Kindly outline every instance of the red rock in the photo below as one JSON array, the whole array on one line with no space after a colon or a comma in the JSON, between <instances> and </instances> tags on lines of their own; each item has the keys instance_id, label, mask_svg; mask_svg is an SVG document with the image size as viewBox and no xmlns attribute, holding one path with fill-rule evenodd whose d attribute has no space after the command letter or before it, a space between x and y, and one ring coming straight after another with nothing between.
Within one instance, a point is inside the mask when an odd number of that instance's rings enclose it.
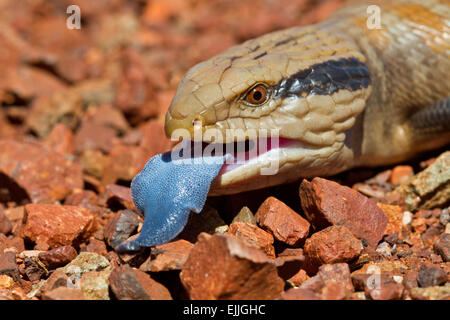
<instances>
[{"instance_id":1,"label":"red rock","mask_svg":"<svg viewBox=\"0 0 450 320\"><path fill-rule=\"evenodd\" d=\"M141 129L144 134L142 139L140 145L146 152L149 158L156 154L165 152L171 149L173 145L171 140L165 136L164 123L157 120L149 120Z\"/></svg>"},{"instance_id":2,"label":"red rock","mask_svg":"<svg viewBox=\"0 0 450 320\"><path fill-rule=\"evenodd\" d=\"M0 110L0 138L12 138L15 136L16 132L16 128L7 120L6 116L3 111L4 110Z\"/></svg>"},{"instance_id":3,"label":"red rock","mask_svg":"<svg viewBox=\"0 0 450 320\"><path fill-rule=\"evenodd\" d=\"M394 251L398 258L399 257L406 257L412 254L412 252L410 249L409 245L405 244L400 244L396 245L395 251Z\"/></svg>"},{"instance_id":4,"label":"red rock","mask_svg":"<svg viewBox=\"0 0 450 320\"><path fill-rule=\"evenodd\" d=\"M111 219L105 228L104 233L104 237L106 241L110 246L114 248L121 243L129 238L132 233L135 232L140 222L142 222L142 218L135 212L131 210L122 210L117 212L115 216Z\"/></svg>"},{"instance_id":5,"label":"red rock","mask_svg":"<svg viewBox=\"0 0 450 320\"><path fill-rule=\"evenodd\" d=\"M15 287L12 289L17 288L19 288L23 290L24 294L27 294L27 298L29 298L28 296L30 292L33 288L33 283L24 279L20 279L18 283L15 283Z\"/></svg>"},{"instance_id":6,"label":"red rock","mask_svg":"<svg viewBox=\"0 0 450 320\"><path fill-rule=\"evenodd\" d=\"M324 283L320 277L316 274L315 276L311 277L304 281L300 287L303 289L306 289L311 290L317 293L320 293L320 290L323 288L324 284Z\"/></svg>"},{"instance_id":7,"label":"red rock","mask_svg":"<svg viewBox=\"0 0 450 320\"><path fill-rule=\"evenodd\" d=\"M154 96L153 89L154 86L149 76L150 70L148 70L148 65L144 60L141 54L134 50L127 49L122 52L121 59L122 73L120 77L117 89L117 93L114 104L123 112L130 115L139 116L141 119L145 117L155 116L159 113L152 105L147 103Z\"/></svg>"},{"instance_id":8,"label":"red rock","mask_svg":"<svg viewBox=\"0 0 450 320\"><path fill-rule=\"evenodd\" d=\"M263 229L269 232L278 240L292 246L301 246L308 235L310 225L308 221L307 221L285 204L274 197L269 197L260 206L255 216L258 223Z\"/></svg>"},{"instance_id":9,"label":"red rock","mask_svg":"<svg viewBox=\"0 0 450 320\"><path fill-rule=\"evenodd\" d=\"M382 189L381 191L377 185L372 186L364 183L358 183L354 185L353 185L352 189L356 190L362 194L371 198L380 199L384 198L385 194L383 190Z\"/></svg>"},{"instance_id":10,"label":"red rock","mask_svg":"<svg viewBox=\"0 0 450 320\"><path fill-rule=\"evenodd\" d=\"M335 264L331 264L323 265L319 267L319 271L317 275L320 276L321 280L326 283L326 282L333 281L339 282L345 287L346 291L353 292L354 290L351 280L348 264L344 263L337 263Z\"/></svg>"},{"instance_id":11,"label":"red rock","mask_svg":"<svg viewBox=\"0 0 450 320\"><path fill-rule=\"evenodd\" d=\"M73 132L62 123L58 123L52 130L49 135L46 136L43 142L46 146L56 152L63 154L74 154L74 142L75 144Z\"/></svg>"},{"instance_id":12,"label":"red rock","mask_svg":"<svg viewBox=\"0 0 450 320\"><path fill-rule=\"evenodd\" d=\"M149 252L146 250L141 250L137 252L127 253L121 253L117 256L119 256L119 260L121 265L128 265L134 268L138 268L147 260L149 256ZM133 237L135 238L139 235L136 235L131 237L130 236L129 240L133 239Z\"/></svg>"},{"instance_id":13,"label":"red rock","mask_svg":"<svg viewBox=\"0 0 450 320\"><path fill-rule=\"evenodd\" d=\"M424 218L417 218L413 219L411 224L415 232L420 234L426 231L427 228L426 223L426 219Z\"/></svg>"},{"instance_id":14,"label":"red rock","mask_svg":"<svg viewBox=\"0 0 450 320\"><path fill-rule=\"evenodd\" d=\"M36 294L37 296L41 296L47 292L51 291L59 287L67 287L69 282L70 283L72 282L62 269L56 269L55 271L51 272L50 276L48 278L41 286Z\"/></svg>"},{"instance_id":15,"label":"red rock","mask_svg":"<svg viewBox=\"0 0 450 320\"><path fill-rule=\"evenodd\" d=\"M24 207L22 206L17 206L19 207L14 207L3 210L6 217L11 222L12 226L12 230L11 232L16 236L19 232L22 224L24 213Z\"/></svg>"},{"instance_id":16,"label":"red rock","mask_svg":"<svg viewBox=\"0 0 450 320\"><path fill-rule=\"evenodd\" d=\"M84 121L81 126L78 130L75 136L75 150L77 153L81 153L86 150L99 150L103 152L108 153L112 150L116 136L116 132L113 128L98 124L92 121Z\"/></svg>"},{"instance_id":17,"label":"red rock","mask_svg":"<svg viewBox=\"0 0 450 320\"><path fill-rule=\"evenodd\" d=\"M176 91L175 89L171 88L170 89L158 91L156 94L157 94L158 101L159 107L160 105L159 112L161 114L165 114L168 110L172 100L175 95Z\"/></svg>"},{"instance_id":18,"label":"red rock","mask_svg":"<svg viewBox=\"0 0 450 320\"><path fill-rule=\"evenodd\" d=\"M64 203L65 205L76 206L87 209L93 212L97 212L99 211L98 206L99 201L98 197L96 193L90 190L75 190L66 198Z\"/></svg>"},{"instance_id":19,"label":"red rock","mask_svg":"<svg viewBox=\"0 0 450 320\"><path fill-rule=\"evenodd\" d=\"M381 186L387 184L392 174L392 170L386 170L377 174L373 177L365 181L366 184L370 185Z\"/></svg>"},{"instance_id":20,"label":"red rock","mask_svg":"<svg viewBox=\"0 0 450 320\"><path fill-rule=\"evenodd\" d=\"M95 178L101 179L106 171L108 158L103 152L96 150L92 150L88 149L83 151L81 155L78 157L78 161L83 168L84 172L89 175ZM99 185L99 182L95 183L89 182L95 186Z\"/></svg>"},{"instance_id":21,"label":"red rock","mask_svg":"<svg viewBox=\"0 0 450 320\"><path fill-rule=\"evenodd\" d=\"M106 245L104 241L101 241L91 237L91 238L89 241L88 245L82 248L82 251L89 252L93 252L101 255L105 255L107 254L107 250Z\"/></svg>"},{"instance_id":22,"label":"red rock","mask_svg":"<svg viewBox=\"0 0 450 320\"><path fill-rule=\"evenodd\" d=\"M117 202L126 209L136 210L134 203L131 196L131 192L130 188L114 184L110 184L106 186L106 192L104 196L109 207L115 206Z\"/></svg>"},{"instance_id":23,"label":"red rock","mask_svg":"<svg viewBox=\"0 0 450 320\"><path fill-rule=\"evenodd\" d=\"M138 145L142 139L144 134L141 130L137 129L131 129L122 137L121 142L125 145Z\"/></svg>"},{"instance_id":24,"label":"red rock","mask_svg":"<svg viewBox=\"0 0 450 320\"><path fill-rule=\"evenodd\" d=\"M355 260L360 254L363 249L361 241L354 237L350 231L346 227L340 226L331 226L315 233L311 237L307 239L304 247L304 251L310 268L314 269L323 264L329 264L343 262L350 262Z\"/></svg>"},{"instance_id":25,"label":"red rock","mask_svg":"<svg viewBox=\"0 0 450 320\"><path fill-rule=\"evenodd\" d=\"M321 229L333 225L337 225L344 226L349 229L352 234L359 239L370 248L376 248L384 233L388 220L386 216L383 212L376 204L376 202L347 187L339 185L335 182L320 178L315 178L310 182L305 180L301 183L299 192L301 200L302 207L308 219L316 228Z\"/></svg>"},{"instance_id":26,"label":"red rock","mask_svg":"<svg viewBox=\"0 0 450 320\"><path fill-rule=\"evenodd\" d=\"M61 267L65 265L77 257L77 251L71 246L61 246L50 250L39 253L38 258L45 264L47 268L51 269L55 269Z\"/></svg>"},{"instance_id":27,"label":"red rock","mask_svg":"<svg viewBox=\"0 0 450 320\"><path fill-rule=\"evenodd\" d=\"M274 241L273 236L269 233L261 229L255 225L249 223L235 222L230 225L228 232L243 240L247 245L255 247L262 250L270 257L275 258L275 250L273 246Z\"/></svg>"},{"instance_id":28,"label":"red rock","mask_svg":"<svg viewBox=\"0 0 450 320\"><path fill-rule=\"evenodd\" d=\"M39 245L45 245L51 248L62 246L71 245L77 247L84 241L94 234L97 228L97 224L95 216L88 210L83 208L73 206L42 204L29 204L25 206L25 214L23 222L22 236L27 240L31 241Z\"/></svg>"},{"instance_id":29,"label":"red rock","mask_svg":"<svg viewBox=\"0 0 450 320\"><path fill-rule=\"evenodd\" d=\"M80 81L88 76L90 71L91 66L84 62L90 45L89 36L86 34L73 33L71 29L67 28L63 30L56 30L61 23L65 22L63 17L59 17L54 15L50 15L42 20L33 21L29 37L29 41L37 47L50 51L54 57L49 63L55 69L55 73L59 75L62 79L66 79L71 82L75 82ZM44 38L36 35L36 33L52 35ZM79 4L84 9L84 4ZM75 47L79 50L74 50Z\"/></svg>"},{"instance_id":30,"label":"red rock","mask_svg":"<svg viewBox=\"0 0 450 320\"><path fill-rule=\"evenodd\" d=\"M112 268L115 268L121 265L120 258L117 253L113 251L109 251L105 256L109 262Z\"/></svg>"},{"instance_id":31,"label":"red rock","mask_svg":"<svg viewBox=\"0 0 450 320\"><path fill-rule=\"evenodd\" d=\"M193 246L193 244L183 239L174 241L161 245L156 246L151 249L151 254L148 260L141 265L139 269L145 272L155 272L175 270L180 270L186 261L188 257Z\"/></svg>"},{"instance_id":32,"label":"red rock","mask_svg":"<svg viewBox=\"0 0 450 320\"><path fill-rule=\"evenodd\" d=\"M402 235L403 225L403 218L404 214L402 209L400 206L377 203L377 206L384 212L388 219L388 222L384 234L387 235L391 235L395 233L403 239Z\"/></svg>"},{"instance_id":33,"label":"red rock","mask_svg":"<svg viewBox=\"0 0 450 320\"><path fill-rule=\"evenodd\" d=\"M85 115L87 120L91 122L91 121L99 125L109 127L114 129L119 134L127 132L130 128L128 123L126 119L123 115L121 111L114 107L109 103L108 103L93 107L90 107Z\"/></svg>"},{"instance_id":34,"label":"red rock","mask_svg":"<svg viewBox=\"0 0 450 320\"><path fill-rule=\"evenodd\" d=\"M11 92L17 92L20 97L27 98L35 98L39 96L45 96L64 89L66 86L61 80L40 68L29 66L23 63L20 67L16 67L14 71L7 75L7 79L8 85L11 89ZM7 30L8 34L12 31L11 30ZM43 56L40 57L45 59Z\"/></svg>"},{"instance_id":35,"label":"red rock","mask_svg":"<svg viewBox=\"0 0 450 320\"><path fill-rule=\"evenodd\" d=\"M443 262L443 261L440 255L437 255L432 253L431 255L430 253L430 262L433 264L439 264Z\"/></svg>"},{"instance_id":36,"label":"red rock","mask_svg":"<svg viewBox=\"0 0 450 320\"><path fill-rule=\"evenodd\" d=\"M6 175L26 191L28 196L34 203L41 202L51 202L62 199L74 189L83 187L82 172L81 168L58 153L51 151L36 144L26 143L20 143L16 141L8 140L0 140L0 172Z\"/></svg>"},{"instance_id":37,"label":"red rock","mask_svg":"<svg viewBox=\"0 0 450 320\"><path fill-rule=\"evenodd\" d=\"M410 290L413 288L419 287L418 286L417 278L418 276L418 272L414 271L410 271L406 273L403 279L403 284L405 288L405 289Z\"/></svg>"},{"instance_id":38,"label":"red rock","mask_svg":"<svg viewBox=\"0 0 450 320\"><path fill-rule=\"evenodd\" d=\"M351 274L359 274L359 273L363 274L368 273L366 274L379 273L388 273L392 275L403 275L408 268L408 266L404 263L399 260L390 261L386 261L382 261L365 263L362 268L355 271Z\"/></svg>"},{"instance_id":39,"label":"red rock","mask_svg":"<svg viewBox=\"0 0 450 320\"><path fill-rule=\"evenodd\" d=\"M450 234L446 233L443 233L435 243L434 246L434 251L442 257L443 261L448 262L450 262Z\"/></svg>"},{"instance_id":40,"label":"red rock","mask_svg":"<svg viewBox=\"0 0 450 320\"><path fill-rule=\"evenodd\" d=\"M421 264L417 279L418 283L420 287L425 287L438 286L444 284L448 279L447 273L438 266L430 263Z\"/></svg>"},{"instance_id":41,"label":"red rock","mask_svg":"<svg viewBox=\"0 0 450 320\"><path fill-rule=\"evenodd\" d=\"M309 279L309 278L305 270L301 269L295 274L295 275L288 279L288 281L294 285L294 286L299 287L306 281Z\"/></svg>"},{"instance_id":42,"label":"red rock","mask_svg":"<svg viewBox=\"0 0 450 320\"><path fill-rule=\"evenodd\" d=\"M276 267L262 251L247 245L241 240L231 235L225 234L209 235L203 232L199 237L181 271L180 278L191 299L272 299L279 298L283 292L284 282L278 275Z\"/></svg>"},{"instance_id":43,"label":"red rock","mask_svg":"<svg viewBox=\"0 0 450 320\"><path fill-rule=\"evenodd\" d=\"M0 208L0 233L7 234L11 232L12 230L12 226L10 222L4 213L2 208Z\"/></svg>"},{"instance_id":44,"label":"red rock","mask_svg":"<svg viewBox=\"0 0 450 320\"><path fill-rule=\"evenodd\" d=\"M19 279L19 271L18 267L16 263L16 253L12 251L6 251L4 252L0 252L0 274L7 275L14 279L14 281L18 281Z\"/></svg>"},{"instance_id":45,"label":"red rock","mask_svg":"<svg viewBox=\"0 0 450 320\"><path fill-rule=\"evenodd\" d=\"M282 300L321 300L321 297L313 291L308 289L294 288L284 291L282 296Z\"/></svg>"},{"instance_id":46,"label":"red rock","mask_svg":"<svg viewBox=\"0 0 450 320\"><path fill-rule=\"evenodd\" d=\"M387 274L379 274L357 273L353 273L351 276L352 282L354 287L356 291L362 291L366 290L367 286L371 287L375 287L377 281L379 283L382 277L386 278L391 276Z\"/></svg>"},{"instance_id":47,"label":"red rock","mask_svg":"<svg viewBox=\"0 0 450 320\"><path fill-rule=\"evenodd\" d=\"M80 289L63 287L64 286L60 286L50 291L45 292L42 297L42 300L85 300L85 298L83 294Z\"/></svg>"},{"instance_id":48,"label":"red rock","mask_svg":"<svg viewBox=\"0 0 450 320\"><path fill-rule=\"evenodd\" d=\"M277 265L278 269L278 273L283 280L287 280L297 275L300 269L305 267L305 257L303 253L303 249L299 248L287 248L279 253L279 254L275 261Z\"/></svg>"},{"instance_id":49,"label":"red rock","mask_svg":"<svg viewBox=\"0 0 450 320\"><path fill-rule=\"evenodd\" d=\"M179 10L189 10L189 5L183 1L173 1L169 2L158 0L146 4L143 14L142 18L145 23L152 24L160 24L169 21L169 19L179 13Z\"/></svg>"},{"instance_id":50,"label":"red rock","mask_svg":"<svg viewBox=\"0 0 450 320\"><path fill-rule=\"evenodd\" d=\"M403 284L395 282L391 275L387 274L356 274L352 275L352 279L355 289L359 291L365 291L370 298L374 300L397 300L402 298L404 290Z\"/></svg>"},{"instance_id":51,"label":"red rock","mask_svg":"<svg viewBox=\"0 0 450 320\"><path fill-rule=\"evenodd\" d=\"M149 275L144 272L132 268L128 266L123 266L121 267L114 268L109 277L109 285L116 298L120 300L173 300L168 290L161 284L152 279Z\"/></svg>"},{"instance_id":52,"label":"red rock","mask_svg":"<svg viewBox=\"0 0 450 320\"><path fill-rule=\"evenodd\" d=\"M447 216L448 214L448 210L437 208L434 208L432 211L432 217L436 218L440 220L441 216L443 215L444 211L447 211ZM450 217L449 215L448 217Z\"/></svg>"},{"instance_id":53,"label":"red rock","mask_svg":"<svg viewBox=\"0 0 450 320\"><path fill-rule=\"evenodd\" d=\"M16 252L19 253L25 250L24 240L20 237L17 236L12 238L11 239L2 234L0 234L0 254L4 252L7 249L11 249Z\"/></svg>"},{"instance_id":54,"label":"red rock","mask_svg":"<svg viewBox=\"0 0 450 320\"><path fill-rule=\"evenodd\" d=\"M390 183L393 184L399 184L404 182L410 177L415 174L414 173L413 169L411 166L405 165L400 165L395 167L392 171L392 174L390 178Z\"/></svg>"},{"instance_id":55,"label":"red rock","mask_svg":"<svg viewBox=\"0 0 450 320\"><path fill-rule=\"evenodd\" d=\"M333 299L338 300L345 299L349 299L354 291L354 288L352 283L348 264L344 263L338 263L334 264L327 264L320 266L317 275L303 282L300 288L311 290L320 295L322 299Z\"/></svg>"},{"instance_id":56,"label":"red rock","mask_svg":"<svg viewBox=\"0 0 450 320\"><path fill-rule=\"evenodd\" d=\"M438 224L434 224L436 225L429 226L426 231L422 234L421 238L425 245L433 246L437 241L441 235L443 230L443 227L442 227Z\"/></svg>"},{"instance_id":57,"label":"red rock","mask_svg":"<svg viewBox=\"0 0 450 320\"><path fill-rule=\"evenodd\" d=\"M116 144L109 154L104 167L109 168L104 173L102 180L103 185L113 184L120 180L131 181L136 174L140 172L146 163L151 157L151 156L147 154L146 150L141 147Z\"/></svg>"},{"instance_id":58,"label":"red rock","mask_svg":"<svg viewBox=\"0 0 450 320\"><path fill-rule=\"evenodd\" d=\"M324 300L341 300L350 299L352 293L349 294L346 290L344 286L343 286L339 283L330 281L330 282L325 283L325 284L321 291L321 298Z\"/></svg>"},{"instance_id":59,"label":"red rock","mask_svg":"<svg viewBox=\"0 0 450 320\"><path fill-rule=\"evenodd\" d=\"M374 300L398 300L402 298L404 292L404 288L402 284L397 283L393 281L391 281L387 283L382 283L381 287L377 289L374 289L370 291L370 297Z\"/></svg>"},{"instance_id":60,"label":"red rock","mask_svg":"<svg viewBox=\"0 0 450 320\"><path fill-rule=\"evenodd\" d=\"M432 212L434 211L425 209L421 209L417 211L414 216L416 218L421 218L426 219L432 217Z\"/></svg>"}]
</instances>

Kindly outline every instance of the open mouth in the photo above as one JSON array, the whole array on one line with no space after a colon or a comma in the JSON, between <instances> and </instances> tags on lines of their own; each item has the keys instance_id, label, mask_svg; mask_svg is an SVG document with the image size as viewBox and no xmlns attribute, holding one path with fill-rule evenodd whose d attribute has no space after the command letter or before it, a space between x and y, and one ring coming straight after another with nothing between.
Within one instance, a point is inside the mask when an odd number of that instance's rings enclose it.
<instances>
[{"instance_id":1,"label":"open mouth","mask_svg":"<svg viewBox=\"0 0 450 320\"><path fill-rule=\"evenodd\" d=\"M296 143L296 141L291 139L278 137L274 138L261 138L253 140L248 140L223 144L221 143L216 143L198 142L190 141L191 154L193 149L195 154L191 157L206 156L221 156L226 154L230 154L233 156L227 158L219 173L219 176L238 168L263 155L272 150L287 147Z\"/></svg>"},{"instance_id":2,"label":"open mouth","mask_svg":"<svg viewBox=\"0 0 450 320\"><path fill-rule=\"evenodd\" d=\"M253 162L263 155L272 150L281 149L294 145L298 142L292 139L279 137L273 138L269 137L228 143L212 143L188 140L189 141L182 141L179 146L183 149L179 154L180 157L194 158L199 157L220 157L226 155L231 155L231 157L227 157L218 175L220 176L246 164ZM183 154L187 149L187 154L183 155Z\"/></svg>"}]
</instances>

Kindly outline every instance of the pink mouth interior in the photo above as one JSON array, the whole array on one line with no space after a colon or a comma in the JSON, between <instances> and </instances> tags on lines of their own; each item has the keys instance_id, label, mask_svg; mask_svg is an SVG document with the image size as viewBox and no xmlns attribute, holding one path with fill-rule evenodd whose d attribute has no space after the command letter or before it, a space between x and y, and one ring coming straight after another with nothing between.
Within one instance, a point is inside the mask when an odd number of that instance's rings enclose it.
<instances>
[{"instance_id":1,"label":"pink mouth interior","mask_svg":"<svg viewBox=\"0 0 450 320\"><path fill-rule=\"evenodd\" d=\"M279 144L274 144L272 139L268 138L266 141L266 146L263 144L264 147L260 147L261 140L256 140L251 149L246 151L242 154L235 151L234 154L234 162L241 160L239 163L225 163L222 167L219 173L219 176L236 168L244 164L252 159L256 158L265 153L273 149L285 147L292 145L295 141L291 139L285 138L276 138ZM257 152L252 151L256 144L258 144Z\"/></svg>"}]
</instances>

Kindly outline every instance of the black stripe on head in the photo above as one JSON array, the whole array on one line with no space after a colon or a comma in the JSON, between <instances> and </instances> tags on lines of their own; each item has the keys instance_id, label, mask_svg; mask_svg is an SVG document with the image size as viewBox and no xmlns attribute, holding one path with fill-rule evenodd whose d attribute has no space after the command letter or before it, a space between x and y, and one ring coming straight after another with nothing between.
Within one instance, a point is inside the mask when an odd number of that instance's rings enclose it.
<instances>
[{"instance_id":1,"label":"black stripe on head","mask_svg":"<svg viewBox=\"0 0 450 320\"><path fill-rule=\"evenodd\" d=\"M370 78L368 69L366 65L357 59L353 58L344 58L337 60L332 60L322 63L313 65L309 68L296 73L289 77L281 80L278 84L274 86L274 98L284 98L290 96L300 96L304 94L329 95L341 89L346 89L351 91L355 91L362 88L367 88L370 83Z\"/></svg>"},{"instance_id":2,"label":"black stripe on head","mask_svg":"<svg viewBox=\"0 0 450 320\"><path fill-rule=\"evenodd\" d=\"M267 51L265 51L263 52L257 56L252 59L255 60L256 60L266 55L267 55Z\"/></svg>"}]
</instances>

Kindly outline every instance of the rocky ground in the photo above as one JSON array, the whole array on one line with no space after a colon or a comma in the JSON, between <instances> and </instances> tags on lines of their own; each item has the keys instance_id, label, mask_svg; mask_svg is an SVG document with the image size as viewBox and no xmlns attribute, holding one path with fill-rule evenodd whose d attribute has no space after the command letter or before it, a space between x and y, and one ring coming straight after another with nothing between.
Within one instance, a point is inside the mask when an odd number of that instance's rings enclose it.
<instances>
[{"instance_id":1,"label":"rocky ground","mask_svg":"<svg viewBox=\"0 0 450 320\"><path fill-rule=\"evenodd\" d=\"M169 149L173 144L163 134L164 115L179 81L188 68L236 43L272 30L321 21L343 1L279 1L157 0L149 2L137 0L61 1L30 0L20 1L0 0L0 64L3 74L0 80L0 300L123 299L450 299L450 214L450 151L440 150L412 162L386 168L353 170L329 179L316 179L230 196L209 198L202 214L193 214L185 230L172 242L133 254L117 254L114 249L119 243L137 235L144 219L131 202L129 186L131 180L151 156ZM82 30L66 29L66 7L73 2L81 6Z\"/></svg>"}]
</instances>

